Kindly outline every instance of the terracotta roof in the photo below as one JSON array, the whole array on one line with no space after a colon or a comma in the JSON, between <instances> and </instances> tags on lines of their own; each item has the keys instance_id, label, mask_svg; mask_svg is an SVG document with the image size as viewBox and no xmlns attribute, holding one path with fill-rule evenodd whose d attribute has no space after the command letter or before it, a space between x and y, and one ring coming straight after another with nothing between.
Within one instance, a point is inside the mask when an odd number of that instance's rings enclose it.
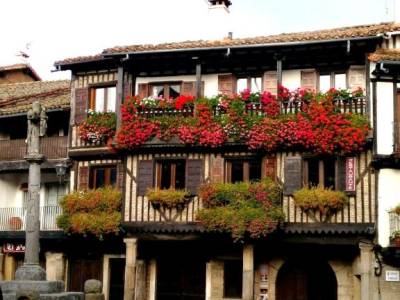
<instances>
[{"instance_id":1,"label":"terracotta roof","mask_svg":"<svg viewBox=\"0 0 400 300\"><path fill-rule=\"evenodd\" d=\"M38 100L48 109L68 109L70 106L70 81L66 80L61 80L59 81L45 81L29 82L10 84L6 84L0 85L0 115L8 115L26 112L29 109L32 102Z\"/></svg>"},{"instance_id":2,"label":"terracotta roof","mask_svg":"<svg viewBox=\"0 0 400 300\"><path fill-rule=\"evenodd\" d=\"M400 61L400 49L379 49L374 52L370 54L369 53L368 59L373 62L384 61Z\"/></svg>"},{"instance_id":3,"label":"terracotta roof","mask_svg":"<svg viewBox=\"0 0 400 300\"><path fill-rule=\"evenodd\" d=\"M249 45L283 43L315 41L331 40L364 37L370 37L387 32L400 30L400 24L392 23L385 23L345 27L305 32L285 33L275 35L232 39L227 38L220 40L208 40L188 41L156 44L121 46L106 49L100 54L92 56L69 58L56 62L55 65L59 65L84 62L103 59L105 54L125 53L134 52L138 53L146 51L163 51L183 49L214 48L232 46L244 46Z\"/></svg>"},{"instance_id":4,"label":"terracotta roof","mask_svg":"<svg viewBox=\"0 0 400 300\"><path fill-rule=\"evenodd\" d=\"M34 78L39 81L42 79L40 77L33 68L28 64L19 63L21 64L16 64L4 66L0 66L0 72L4 72L17 70L21 70L28 69L32 74L33 78Z\"/></svg>"}]
</instances>

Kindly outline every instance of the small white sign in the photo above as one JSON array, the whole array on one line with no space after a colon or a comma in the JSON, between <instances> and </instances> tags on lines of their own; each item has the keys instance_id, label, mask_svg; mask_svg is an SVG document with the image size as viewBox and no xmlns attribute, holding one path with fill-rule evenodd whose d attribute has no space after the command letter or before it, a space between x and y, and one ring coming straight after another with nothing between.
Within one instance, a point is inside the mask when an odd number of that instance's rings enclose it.
<instances>
[{"instance_id":1,"label":"small white sign","mask_svg":"<svg viewBox=\"0 0 400 300\"><path fill-rule=\"evenodd\" d=\"M386 271L386 273L385 280L388 281L392 281L392 282L396 281L400 281L400 271L388 270L390 271Z\"/></svg>"}]
</instances>

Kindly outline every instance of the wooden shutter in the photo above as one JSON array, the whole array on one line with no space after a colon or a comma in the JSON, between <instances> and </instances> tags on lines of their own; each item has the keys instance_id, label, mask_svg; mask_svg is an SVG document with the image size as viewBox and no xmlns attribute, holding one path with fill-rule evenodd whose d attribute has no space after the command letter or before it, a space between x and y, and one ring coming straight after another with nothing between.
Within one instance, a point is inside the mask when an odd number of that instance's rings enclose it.
<instances>
[{"instance_id":1,"label":"wooden shutter","mask_svg":"<svg viewBox=\"0 0 400 300\"><path fill-rule=\"evenodd\" d=\"M211 157L210 164L211 162L211 182L216 183L220 183L224 182L224 160L221 155L212 154Z\"/></svg>"},{"instance_id":2,"label":"wooden shutter","mask_svg":"<svg viewBox=\"0 0 400 300\"><path fill-rule=\"evenodd\" d=\"M203 181L203 160L199 159L188 159L186 162L186 189L193 195L197 195L198 193L198 189L201 184Z\"/></svg>"},{"instance_id":3,"label":"wooden shutter","mask_svg":"<svg viewBox=\"0 0 400 300\"><path fill-rule=\"evenodd\" d=\"M267 91L275 95L277 94L277 83L278 81L277 76L277 72L275 71L268 71L264 73L263 80L263 90L266 91Z\"/></svg>"},{"instance_id":4,"label":"wooden shutter","mask_svg":"<svg viewBox=\"0 0 400 300\"><path fill-rule=\"evenodd\" d=\"M83 122L86 118L87 114L88 104L89 92L89 88L85 87L86 88L76 88L75 91L75 105L74 118L75 124L79 124Z\"/></svg>"},{"instance_id":5,"label":"wooden shutter","mask_svg":"<svg viewBox=\"0 0 400 300\"><path fill-rule=\"evenodd\" d=\"M149 85L146 83L140 83L142 84L138 84L138 95L140 99L145 98L149 96Z\"/></svg>"},{"instance_id":6,"label":"wooden shutter","mask_svg":"<svg viewBox=\"0 0 400 300\"><path fill-rule=\"evenodd\" d=\"M294 156L292 157L286 157L284 161L284 187L283 191L284 195L293 195L294 192L302 188L302 158L299 156Z\"/></svg>"},{"instance_id":7,"label":"wooden shutter","mask_svg":"<svg viewBox=\"0 0 400 300\"><path fill-rule=\"evenodd\" d=\"M316 90L317 88L317 74L315 70L302 70L301 73L301 87L307 89L312 90Z\"/></svg>"},{"instance_id":8,"label":"wooden shutter","mask_svg":"<svg viewBox=\"0 0 400 300\"><path fill-rule=\"evenodd\" d=\"M193 81L182 82L182 89L181 94L187 96L192 96L196 97L196 83L197 82ZM200 96L204 98L204 94L205 84L203 80L201 83L201 89Z\"/></svg>"},{"instance_id":9,"label":"wooden shutter","mask_svg":"<svg viewBox=\"0 0 400 300\"><path fill-rule=\"evenodd\" d=\"M89 167L85 166L79 168L79 189L83 190L88 189L89 177Z\"/></svg>"},{"instance_id":10,"label":"wooden shutter","mask_svg":"<svg viewBox=\"0 0 400 300\"><path fill-rule=\"evenodd\" d=\"M336 185L336 189L341 191L345 191L346 185L346 162L345 157L338 157L337 160L337 173L336 178L337 182Z\"/></svg>"},{"instance_id":11,"label":"wooden shutter","mask_svg":"<svg viewBox=\"0 0 400 300\"><path fill-rule=\"evenodd\" d=\"M268 177L274 180L276 179L276 157L272 156L268 156L263 159L263 177Z\"/></svg>"},{"instance_id":12,"label":"wooden shutter","mask_svg":"<svg viewBox=\"0 0 400 300\"><path fill-rule=\"evenodd\" d=\"M124 191L124 183L125 167L123 162L117 164L117 183L116 185L118 189L122 192Z\"/></svg>"},{"instance_id":13,"label":"wooden shutter","mask_svg":"<svg viewBox=\"0 0 400 300\"><path fill-rule=\"evenodd\" d=\"M132 84L129 82L124 82L124 86L123 97L122 103L124 103L126 99L132 95Z\"/></svg>"},{"instance_id":14,"label":"wooden shutter","mask_svg":"<svg viewBox=\"0 0 400 300\"><path fill-rule=\"evenodd\" d=\"M236 77L232 74L228 74L230 75L218 75L218 92L221 94L231 95L235 93L236 93Z\"/></svg>"},{"instance_id":15,"label":"wooden shutter","mask_svg":"<svg viewBox=\"0 0 400 300\"><path fill-rule=\"evenodd\" d=\"M139 161L137 181L137 194L140 196L144 196L146 193L148 188L151 188L153 185L153 173L154 175L153 168L153 160L143 160Z\"/></svg>"},{"instance_id":16,"label":"wooden shutter","mask_svg":"<svg viewBox=\"0 0 400 300\"><path fill-rule=\"evenodd\" d=\"M348 88L353 91L359 88L365 89L365 83L366 85L365 78L365 67L363 66L351 66L348 71Z\"/></svg>"}]
</instances>

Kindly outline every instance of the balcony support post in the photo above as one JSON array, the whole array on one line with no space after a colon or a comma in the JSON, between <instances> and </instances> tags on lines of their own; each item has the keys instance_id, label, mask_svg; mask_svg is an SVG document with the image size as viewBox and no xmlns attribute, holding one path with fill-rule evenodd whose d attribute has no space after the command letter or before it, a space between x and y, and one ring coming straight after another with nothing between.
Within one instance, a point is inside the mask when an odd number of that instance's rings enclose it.
<instances>
[{"instance_id":1,"label":"balcony support post","mask_svg":"<svg viewBox=\"0 0 400 300\"><path fill-rule=\"evenodd\" d=\"M199 61L196 65L196 97L197 99L201 97L202 96L201 93L202 86L201 77L201 64Z\"/></svg>"},{"instance_id":2,"label":"balcony support post","mask_svg":"<svg viewBox=\"0 0 400 300\"><path fill-rule=\"evenodd\" d=\"M123 66L119 66L118 68L117 75L117 84L116 91L117 97L115 110L117 118L116 127L116 128L120 128L121 122L121 115L120 110L121 106L124 101L123 96L124 98L124 71Z\"/></svg>"},{"instance_id":3,"label":"balcony support post","mask_svg":"<svg viewBox=\"0 0 400 300\"><path fill-rule=\"evenodd\" d=\"M249 244L247 244L243 246L243 286L242 299L245 300L252 300L253 298L254 284L254 246Z\"/></svg>"},{"instance_id":4,"label":"balcony support post","mask_svg":"<svg viewBox=\"0 0 400 300\"><path fill-rule=\"evenodd\" d=\"M46 274L47 280L56 281L61 281L63 280L64 270L64 257L63 253L59 253L47 252L45 253L46 261Z\"/></svg>"},{"instance_id":5,"label":"balcony support post","mask_svg":"<svg viewBox=\"0 0 400 300\"><path fill-rule=\"evenodd\" d=\"M25 159L29 164L28 191L28 195L26 221L26 247L24 260L24 264L16 271L15 276L17 280L31 280L38 281L45 280L46 274L39 264L39 258L40 246L39 242L40 224L40 203L41 163L45 160L44 156L40 153L40 137L45 135L47 124L47 118L45 110L41 106L38 101L32 104L32 108L27 112L28 124L28 131L27 138L28 150Z\"/></svg>"}]
</instances>

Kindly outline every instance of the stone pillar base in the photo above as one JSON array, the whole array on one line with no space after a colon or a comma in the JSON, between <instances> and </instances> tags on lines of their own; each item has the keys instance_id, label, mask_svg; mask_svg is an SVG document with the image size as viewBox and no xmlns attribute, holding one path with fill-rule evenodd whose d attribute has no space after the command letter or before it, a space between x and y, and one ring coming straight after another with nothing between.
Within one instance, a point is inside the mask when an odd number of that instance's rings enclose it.
<instances>
[{"instance_id":1,"label":"stone pillar base","mask_svg":"<svg viewBox=\"0 0 400 300\"><path fill-rule=\"evenodd\" d=\"M15 278L16 280L37 281L41 281L46 280L46 273L44 269L38 265L34 264L30 265L31 264L24 264L16 270L15 274Z\"/></svg>"}]
</instances>

